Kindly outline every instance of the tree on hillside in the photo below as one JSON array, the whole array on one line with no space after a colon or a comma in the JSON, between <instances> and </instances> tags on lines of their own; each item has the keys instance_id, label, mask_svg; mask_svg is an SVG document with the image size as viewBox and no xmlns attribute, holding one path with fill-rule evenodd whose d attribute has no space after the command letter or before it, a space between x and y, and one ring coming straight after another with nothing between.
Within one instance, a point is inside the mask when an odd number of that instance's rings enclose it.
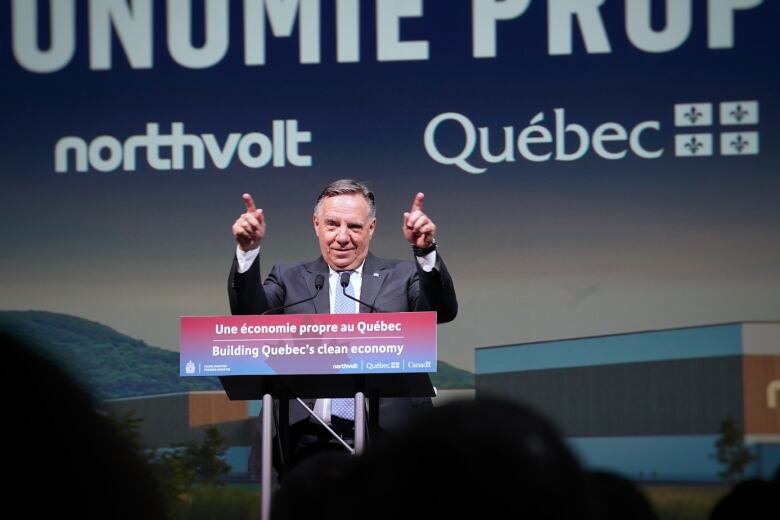
<instances>
[{"instance_id":1,"label":"tree on hillside","mask_svg":"<svg viewBox=\"0 0 780 520\"><path fill-rule=\"evenodd\" d=\"M194 476L190 462L182 449L161 450L157 453L152 465L154 472L164 496L169 518L178 518L178 512L183 504L191 501Z\"/></svg>"},{"instance_id":2,"label":"tree on hillside","mask_svg":"<svg viewBox=\"0 0 780 520\"><path fill-rule=\"evenodd\" d=\"M215 425L210 425L205 431L204 438L202 443L193 442L189 443L185 451L187 458L191 464L194 471L195 481L203 484L214 485L223 485L222 477L229 473L230 467L224 460L224 456L226 452L225 440L224 439Z\"/></svg>"},{"instance_id":3,"label":"tree on hillside","mask_svg":"<svg viewBox=\"0 0 780 520\"><path fill-rule=\"evenodd\" d=\"M126 438L135 452L145 460L150 461L151 457L150 453L143 448L141 438L141 430L143 425L144 419L138 416L135 409L131 409L120 417L117 417L109 415L108 417L120 434Z\"/></svg>"},{"instance_id":4,"label":"tree on hillside","mask_svg":"<svg viewBox=\"0 0 780 520\"><path fill-rule=\"evenodd\" d=\"M121 416L108 416L116 428L128 441L137 454L148 463L154 476L163 499L166 512L169 518L176 518L182 502L187 500L190 494L194 478L190 461L186 458L182 449L158 450L148 449L143 446L141 432L144 421L142 417L138 416L136 410L132 409Z\"/></svg>"},{"instance_id":5,"label":"tree on hillside","mask_svg":"<svg viewBox=\"0 0 780 520\"><path fill-rule=\"evenodd\" d=\"M716 451L713 455L719 463L723 465L724 470L718 474L724 480L734 482L743 478L747 466L755 460L755 457L751 450L745 445L743 433L734 417L728 416L721 422L719 430L720 434L715 444Z\"/></svg>"},{"instance_id":6,"label":"tree on hillside","mask_svg":"<svg viewBox=\"0 0 780 520\"><path fill-rule=\"evenodd\" d=\"M231 467L223 460L226 452L225 440L215 425L211 425L206 428L202 442L195 440L185 444L175 445L168 449L158 450L145 449L142 444L141 433L144 419L138 416L136 410L131 410L120 417L109 416L115 427L130 443L135 451L152 465L154 471L162 481L163 486L171 488L174 496L188 493L193 483L198 483L221 486L223 477L229 473Z\"/></svg>"}]
</instances>

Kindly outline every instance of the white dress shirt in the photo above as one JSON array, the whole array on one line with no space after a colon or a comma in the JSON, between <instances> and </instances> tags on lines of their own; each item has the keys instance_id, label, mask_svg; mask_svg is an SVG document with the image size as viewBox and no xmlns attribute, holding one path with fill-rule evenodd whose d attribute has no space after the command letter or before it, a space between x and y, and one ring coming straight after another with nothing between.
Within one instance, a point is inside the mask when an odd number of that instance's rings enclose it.
<instances>
[{"instance_id":1,"label":"white dress shirt","mask_svg":"<svg viewBox=\"0 0 780 520\"><path fill-rule=\"evenodd\" d=\"M260 251L260 247L250 251L245 252L237 246L236 249L236 256L238 263L238 273L244 273L249 269ZM435 265L437 254L435 250L423 257L414 257L425 272L430 272ZM333 306L333 297L331 292L331 309ZM359 294L357 290L355 294Z\"/></svg>"}]
</instances>

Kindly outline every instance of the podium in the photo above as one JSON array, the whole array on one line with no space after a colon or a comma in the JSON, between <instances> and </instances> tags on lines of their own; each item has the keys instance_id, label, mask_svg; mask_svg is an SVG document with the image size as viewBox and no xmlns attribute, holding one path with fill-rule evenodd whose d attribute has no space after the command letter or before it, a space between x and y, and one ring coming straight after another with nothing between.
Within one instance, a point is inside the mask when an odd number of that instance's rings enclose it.
<instances>
[{"instance_id":1,"label":"podium","mask_svg":"<svg viewBox=\"0 0 780 520\"><path fill-rule=\"evenodd\" d=\"M263 376L220 376L220 381L230 400L253 400L262 399L262 418L261 519L266 520L270 519L271 494L273 401L279 400L278 434L282 475L290 458L289 427L289 399L354 397L355 406L355 453L359 454L365 449L366 431L376 432L379 424L379 399L393 397L433 397L435 393L428 373L382 373L376 374L283 375ZM368 421L366 423L366 397L369 403Z\"/></svg>"},{"instance_id":2,"label":"podium","mask_svg":"<svg viewBox=\"0 0 780 520\"><path fill-rule=\"evenodd\" d=\"M314 420L318 421L350 451L361 454L366 444L366 431L377 432L379 425L379 399L395 397L434 397L429 373L436 371L436 311L354 314L300 314L212 316L182 316L180 330L180 375L185 377L218 376L229 400L262 400L262 500L261 513L264 520L270 515L274 399L279 402L277 439L282 475L289 462L292 448L289 441L289 400L298 399ZM355 425L354 451L300 399L351 398L355 400ZM370 409L366 415L366 398Z\"/></svg>"}]
</instances>

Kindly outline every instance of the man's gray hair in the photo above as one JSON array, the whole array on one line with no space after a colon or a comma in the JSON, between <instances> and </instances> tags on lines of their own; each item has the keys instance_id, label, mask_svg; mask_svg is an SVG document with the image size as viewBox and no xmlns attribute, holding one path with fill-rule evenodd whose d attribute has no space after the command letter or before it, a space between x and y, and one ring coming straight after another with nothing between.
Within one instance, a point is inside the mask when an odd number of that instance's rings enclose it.
<instances>
[{"instance_id":1,"label":"man's gray hair","mask_svg":"<svg viewBox=\"0 0 780 520\"><path fill-rule=\"evenodd\" d=\"M365 183L351 179L340 179L334 181L324 188L318 197L314 208L314 212L317 216L321 214L322 201L326 198L342 195L360 194L364 197L368 204L369 210L368 218L372 220L375 216L376 208L374 195Z\"/></svg>"}]
</instances>

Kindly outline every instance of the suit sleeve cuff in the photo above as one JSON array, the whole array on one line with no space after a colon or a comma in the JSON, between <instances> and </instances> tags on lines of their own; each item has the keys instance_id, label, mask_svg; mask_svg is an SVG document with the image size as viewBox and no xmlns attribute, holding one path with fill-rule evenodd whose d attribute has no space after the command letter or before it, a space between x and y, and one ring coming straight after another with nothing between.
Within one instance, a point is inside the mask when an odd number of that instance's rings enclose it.
<instances>
[{"instance_id":1,"label":"suit sleeve cuff","mask_svg":"<svg viewBox=\"0 0 780 520\"><path fill-rule=\"evenodd\" d=\"M250 251L246 252L240 249L240 247L236 246L236 256L238 267L238 273L245 273L251 266L254 261L257 257L260 251L260 247Z\"/></svg>"},{"instance_id":2,"label":"suit sleeve cuff","mask_svg":"<svg viewBox=\"0 0 780 520\"><path fill-rule=\"evenodd\" d=\"M434 269L436 262L437 258L437 254L436 250L435 250L424 256L415 256L416 260L424 272L430 272Z\"/></svg>"}]
</instances>

